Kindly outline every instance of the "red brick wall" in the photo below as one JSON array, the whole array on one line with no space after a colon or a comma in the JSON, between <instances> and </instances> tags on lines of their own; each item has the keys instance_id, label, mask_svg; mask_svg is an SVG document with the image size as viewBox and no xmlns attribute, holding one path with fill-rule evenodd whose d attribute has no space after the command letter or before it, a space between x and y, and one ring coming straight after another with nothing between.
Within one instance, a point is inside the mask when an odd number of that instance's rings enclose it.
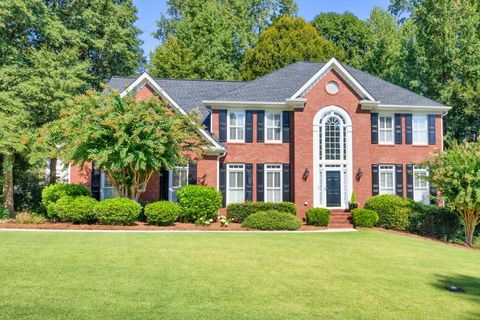
<instances>
[{"instance_id":1,"label":"red brick wall","mask_svg":"<svg viewBox=\"0 0 480 320\"><path fill-rule=\"evenodd\" d=\"M91 163L87 163L83 166L83 170L80 166L77 166L72 163L70 166L70 183L78 184L82 184L87 186L90 187L91 185L92 167Z\"/></svg>"}]
</instances>

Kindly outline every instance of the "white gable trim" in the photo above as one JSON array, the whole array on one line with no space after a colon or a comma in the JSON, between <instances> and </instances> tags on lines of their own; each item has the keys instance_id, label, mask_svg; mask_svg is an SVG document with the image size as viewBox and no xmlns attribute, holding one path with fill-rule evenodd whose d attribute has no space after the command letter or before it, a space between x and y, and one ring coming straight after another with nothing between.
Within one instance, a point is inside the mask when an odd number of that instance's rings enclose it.
<instances>
[{"instance_id":1,"label":"white gable trim","mask_svg":"<svg viewBox=\"0 0 480 320\"><path fill-rule=\"evenodd\" d=\"M445 114L452 108L448 106L426 106L404 105L400 105L382 104L380 101L374 102L368 101L361 101L361 109L373 112L403 112L420 113L441 114Z\"/></svg>"},{"instance_id":2,"label":"white gable trim","mask_svg":"<svg viewBox=\"0 0 480 320\"><path fill-rule=\"evenodd\" d=\"M295 99L302 96L307 92L319 81L332 69L336 71L362 98L365 98L371 101L375 101L375 98L346 70L341 63L340 63L334 58L332 58L309 80L289 99Z\"/></svg>"},{"instance_id":3,"label":"white gable trim","mask_svg":"<svg viewBox=\"0 0 480 320\"><path fill-rule=\"evenodd\" d=\"M137 78L133 83L128 86L125 90L120 93L120 96L123 97L132 92L138 91L139 89L147 84L151 86L156 92L179 112L183 115L187 115L187 112L162 88L159 85L147 72L145 72ZM215 147L213 148L209 148L213 151L217 151L222 152L226 149L216 141L214 140L212 136L205 131L205 129L199 129L199 132Z\"/></svg>"}]
</instances>

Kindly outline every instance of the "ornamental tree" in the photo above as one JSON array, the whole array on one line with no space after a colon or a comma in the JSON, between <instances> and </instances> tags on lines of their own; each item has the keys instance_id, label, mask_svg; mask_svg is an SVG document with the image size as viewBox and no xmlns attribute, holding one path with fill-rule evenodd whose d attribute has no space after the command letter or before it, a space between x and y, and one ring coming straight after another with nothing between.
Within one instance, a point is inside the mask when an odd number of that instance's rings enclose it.
<instances>
[{"instance_id":1,"label":"ornamental tree","mask_svg":"<svg viewBox=\"0 0 480 320\"><path fill-rule=\"evenodd\" d=\"M169 170L176 166L186 165L190 161L199 158L203 152L205 143L198 134L199 124L198 115L183 115L169 108L167 104L156 97L150 99L138 100L131 96L121 97L118 92L98 93L90 90L86 93L68 101L61 113L61 118L50 125L44 135L48 143L54 143L60 146L59 153L62 159L83 167L84 163L95 162L96 167L103 171L122 197L138 200L141 193L145 192L148 183L153 174L163 169Z\"/></svg>"},{"instance_id":2,"label":"ornamental tree","mask_svg":"<svg viewBox=\"0 0 480 320\"><path fill-rule=\"evenodd\" d=\"M445 202L446 206L450 207L459 214L464 223L466 242L468 246L472 245L474 231L476 226L480 220L480 142L467 142L460 144L453 142L449 150L438 154L432 159L424 164L429 167L430 174L426 178L433 186L437 188Z\"/></svg>"}]
</instances>

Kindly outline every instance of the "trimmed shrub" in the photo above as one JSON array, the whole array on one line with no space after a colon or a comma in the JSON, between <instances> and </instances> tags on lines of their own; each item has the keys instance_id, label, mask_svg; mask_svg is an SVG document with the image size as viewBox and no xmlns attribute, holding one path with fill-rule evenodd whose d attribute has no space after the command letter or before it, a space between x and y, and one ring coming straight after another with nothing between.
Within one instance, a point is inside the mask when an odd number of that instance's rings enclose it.
<instances>
[{"instance_id":1,"label":"trimmed shrub","mask_svg":"<svg viewBox=\"0 0 480 320\"><path fill-rule=\"evenodd\" d=\"M390 229L399 231L403 231L407 229L409 224L409 215L411 210L410 205L410 200L402 198L396 195L377 195L379 196L374 196L367 200L363 208L375 211L378 215L379 219L377 225L386 229Z\"/></svg>"},{"instance_id":2,"label":"trimmed shrub","mask_svg":"<svg viewBox=\"0 0 480 320\"><path fill-rule=\"evenodd\" d=\"M56 218L54 210L54 204L61 198L67 196L73 196L71 197L80 196L92 196L91 192L86 186L77 184L68 184L56 183L58 184L51 185L43 189L42 194L42 203L46 210L48 218Z\"/></svg>"},{"instance_id":3,"label":"trimmed shrub","mask_svg":"<svg viewBox=\"0 0 480 320\"><path fill-rule=\"evenodd\" d=\"M0 220L6 220L10 218L10 215L6 208L2 205L0 203Z\"/></svg>"},{"instance_id":4,"label":"trimmed shrub","mask_svg":"<svg viewBox=\"0 0 480 320\"><path fill-rule=\"evenodd\" d=\"M411 213L409 219L409 226L407 230L412 233L434 238L445 241L452 241L457 240L464 241L464 231L462 222L458 214L449 209L432 205L427 205L417 202L411 201Z\"/></svg>"},{"instance_id":5,"label":"trimmed shrub","mask_svg":"<svg viewBox=\"0 0 480 320\"><path fill-rule=\"evenodd\" d=\"M227 208L227 218L234 222L242 222L249 216L257 212L274 210L276 211L289 213L295 216L297 209L295 204L290 202L271 203L269 202L252 202L248 201L243 203L239 203L229 204Z\"/></svg>"},{"instance_id":6,"label":"trimmed shrub","mask_svg":"<svg viewBox=\"0 0 480 320\"><path fill-rule=\"evenodd\" d=\"M22 224L41 224L45 223L46 219L42 216L34 213L26 212L21 212L16 215L16 219L17 223Z\"/></svg>"},{"instance_id":7,"label":"trimmed shrub","mask_svg":"<svg viewBox=\"0 0 480 320\"><path fill-rule=\"evenodd\" d=\"M53 206L55 215L62 221L76 223L92 223L96 222L95 209L97 202L96 200L90 197L86 196L79 196L75 197L67 196L59 199Z\"/></svg>"},{"instance_id":8,"label":"trimmed shrub","mask_svg":"<svg viewBox=\"0 0 480 320\"><path fill-rule=\"evenodd\" d=\"M378 215L375 211L371 210L358 208L359 209L354 209L352 212L352 216L354 225L358 227L366 227L370 228L374 226L378 221L379 219Z\"/></svg>"},{"instance_id":9,"label":"trimmed shrub","mask_svg":"<svg viewBox=\"0 0 480 320\"><path fill-rule=\"evenodd\" d=\"M114 198L112 199L108 199L97 203L95 207L95 213L96 217L100 223L104 224L113 225L130 225L134 223L139 215L142 209L141 205L133 200L126 198Z\"/></svg>"},{"instance_id":10,"label":"trimmed shrub","mask_svg":"<svg viewBox=\"0 0 480 320\"><path fill-rule=\"evenodd\" d=\"M157 201L159 202L150 203L145 206L144 210L144 214L146 215L148 223L153 225L166 226L172 225L177 219L181 212L180 206L176 203L167 201Z\"/></svg>"},{"instance_id":11,"label":"trimmed shrub","mask_svg":"<svg viewBox=\"0 0 480 320\"><path fill-rule=\"evenodd\" d=\"M328 226L330 219L330 212L328 209L322 208L311 208L306 211L306 221L308 225L321 226Z\"/></svg>"},{"instance_id":12,"label":"trimmed shrub","mask_svg":"<svg viewBox=\"0 0 480 320\"><path fill-rule=\"evenodd\" d=\"M297 230L301 225L301 223L296 217L289 213L272 210L268 211L263 211L255 213L246 218L244 222L242 223L242 227L254 229L265 230Z\"/></svg>"},{"instance_id":13,"label":"trimmed shrub","mask_svg":"<svg viewBox=\"0 0 480 320\"><path fill-rule=\"evenodd\" d=\"M177 199L182 211L179 220L185 222L195 222L202 218L206 220L212 219L216 221L218 217L218 211L222 206L222 193L211 187L196 185L188 185L179 189L176 194Z\"/></svg>"}]
</instances>

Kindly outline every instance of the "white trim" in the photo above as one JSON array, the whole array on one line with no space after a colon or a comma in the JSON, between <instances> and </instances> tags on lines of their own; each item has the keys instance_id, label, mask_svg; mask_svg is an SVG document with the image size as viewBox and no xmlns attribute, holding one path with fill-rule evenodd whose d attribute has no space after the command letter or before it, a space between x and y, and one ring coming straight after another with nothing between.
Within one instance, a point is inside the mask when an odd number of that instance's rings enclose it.
<instances>
[{"instance_id":1,"label":"white trim","mask_svg":"<svg viewBox=\"0 0 480 320\"><path fill-rule=\"evenodd\" d=\"M407 112L414 113L423 112L431 114L443 114L448 112L452 108L447 106L425 106L405 105L401 105L383 104L379 101L373 101L363 100L359 103L361 103L361 109L370 111L375 112L396 112L394 111L403 112Z\"/></svg>"},{"instance_id":2,"label":"white trim","mask_svg":"<svg viewBox=\"0 0 480 320\"><path fill-rule=\"evenodd\" d=\"M379 195L390 194L395 195L396 193L396 166L392 164L380 164L378 165L379 185ZM382 171L388 173L392 173L392 188L391 188L393 193L382 193L382 184L381 177ZM382 165L384 167L391 167L391 169L382 169Z\"/></svg>"},{"instance_id":3,"label":"white trim","mask_svg":"<svg viewBox=\"0 0 480 320\"><path fill-rule=\"evenodd\" d=\"M230 183L229 185L230 174L229 174L231 170L234 171L241 171L243 174L243 186L244 202L245 200L245 193L246 187L245 183L246 181L246 177L245 164L243 163L228 163L226 168L226 197L225 202L228 207L228 204L232 203L234 203L229 201L229 195ZM231 166L240 166L243 168L237 168L231 169Z\"/></svg>"},{"instance_id":4,"label":"white trim","mask_svg":"<svg viewBox=\"0 0 480 320\"><path fill-rule=\"evenodd\" d=\"M279 144L283 143L283 113L280 111L270 111L266 110L264 114L264 143L269 144ZM280 128L279 126L280 132L280 138L277 140L269 140L268 137L268 129L279 129L276 127L268 127L267 120L267 113L280 115Z\"/></svg>"},{"instance_id":5,"label":"white trim","mask_svg":"<svg viewBox=\"0 0 480 320\"><path fill-rule=\"evenodd\" d=\"M356 92L360 94L360 96L364 97L371 101L376 101L373 97L343 66L343 65L334 58L332 58L311 78L289 99L296 99L302 96L307 92L319 81L332 69L336 71Z\"/></svg>"},{"instance_id":6,"label":"white trim","mask_svg":"<svg viewBox=\"0 0 480 320\"><path fill-rule=\"evenodd\" d=\"M430 190L430 185L428 181L424 180L426 184L426 188L419 188L415 186L416 179L420 179L418 173L425 173L427 177L429 173L427 168L423 168L416 165L414 165L412 169L413 173L413 200L419 202L426 204L429 204ZM427 195L426 199L427 201L425 202L415 199L416 194L416 190L425 190Z\"/></svg>"},{"instance_id":7,"label":"white trim","mask_svg":"<svg viewBox=\"0 0 480 320\"><path fill-rule=\"evenodd\" d=\"M240 110L236 109L238 110L228 110L227 113L227 142L230 143L245 143L246 137L246 110ZM243 115L243 139L232 139L230 136L231 123L230 122L230 115L233 113L242 113ZM241 127L240 125L236 125L232 128L236 128L238 134L238 129L242 128Z\"/></svg>"},{"instance_id":8,"label":"white trim","mask_svg":"<svg viewBox=\"0 0 480 320\"><path fill-rule=\"evenodd\" d=\"M412 145L423 146L427 146L429 137L428 138L429 133L428 120L428 116L425 114L413 114L412 117ZM421 129L421 132L425 132L425 141L421 143L417 141L416 143L415 138L415 132L419 132L420 130L417 128L415 128L415 119L419 119L417 118L421 118L425 120L424 125L425 123L425 129Z\"/></svg>"},{"instance_id":9,"label":"white trim","mask_svg":"<svg viewBox=\"0 0 480 320\"><path fill-rule=\"evenodd\" d=\"M100 173L100 200L105 200L105 180L107 178L104 172L102 170ZM117 192L114 186L112 185L114 192Z\"/></svg>"},{"instance_id":10,"label":"white trim","mask_svg":"<svg viewBox=\"0 0 480 320\"><path fill-rule=\"evenodd\" d=\"M204 105L208 108L213 109L220 109L246 107L253 110L260 110L267 109L276 108L284 110L292 110L295 108L304 108L307 99L300 98L298 99L287 99L283 102L259 101L237 101L215 100L206 100L202 101Z\"/></svg>"},{"instance_id":11,"label":"white trim","mask_svg":"<svg viewBox=\"0 0 480 320\"><path fill-rule=\"evenodd\" d=\"M269 164L264 164L264 201L267 202L275 202L273 201L268 201L267 196L267 188L268 190L267 183L268 183L267 174L269 172L276 172L280 173L280 201L277 202L282 202L283 200L283 165L281 164L277 164L267 163ZM280 168L271 169L267 169L267 166L277 166Z\"/></svg>"},{"instance_id":12,"label":"white trim","mask_svg":"<svg viewBox=\"0 0 480 320\"><path fill-rule=\"evenodd\" d=\"M172 170L169 171L168 184L168 201L174 201L173 196L174 191L173 188L173 177L174 171ZM189 183L188 177L189 175L189 166L185 166L183 167L179 167L175 168L178 170L178 169L186 171L187 177L186 185L190 184Z\"/></svg>"},{"instance_id":13,"label":"white trim","mask_svg":"<svg viewBox=\"0 0 480 320\"><path fill-rule=\"evenodd\" d=\"M378 144L381 145L394 145L395 143L395 118L394 114L386 113L379 113L378 116L378 133L377 131L378 137ZM392 134L392 140L389 142L382 142L380 138L380 132L381 130L385 130L386 131L388 129L382 129L380 126L381 121L380 118L383 117L390 117L392 120L392 126L391 130Z\"/></svg>"},{"instance_id":14,"label":"white trim","mask_svg":"<svg viewBox=\"0 0 480 320\"><path fill-rule=\"evenodd\" d=\"M183 115L187 115L187 112L162 88L158 84L147 72L145 72L141 75L131 84L123 91L119 95L123 97L135 90L147 84L151 85L156 92L159 93L162 98L166 100L178 111ZM202 136L208 140L214 147L209 150L215 152L220 152L226 149L214 139L202 128L198 129Z\"/></svg>"}]
</instances>

